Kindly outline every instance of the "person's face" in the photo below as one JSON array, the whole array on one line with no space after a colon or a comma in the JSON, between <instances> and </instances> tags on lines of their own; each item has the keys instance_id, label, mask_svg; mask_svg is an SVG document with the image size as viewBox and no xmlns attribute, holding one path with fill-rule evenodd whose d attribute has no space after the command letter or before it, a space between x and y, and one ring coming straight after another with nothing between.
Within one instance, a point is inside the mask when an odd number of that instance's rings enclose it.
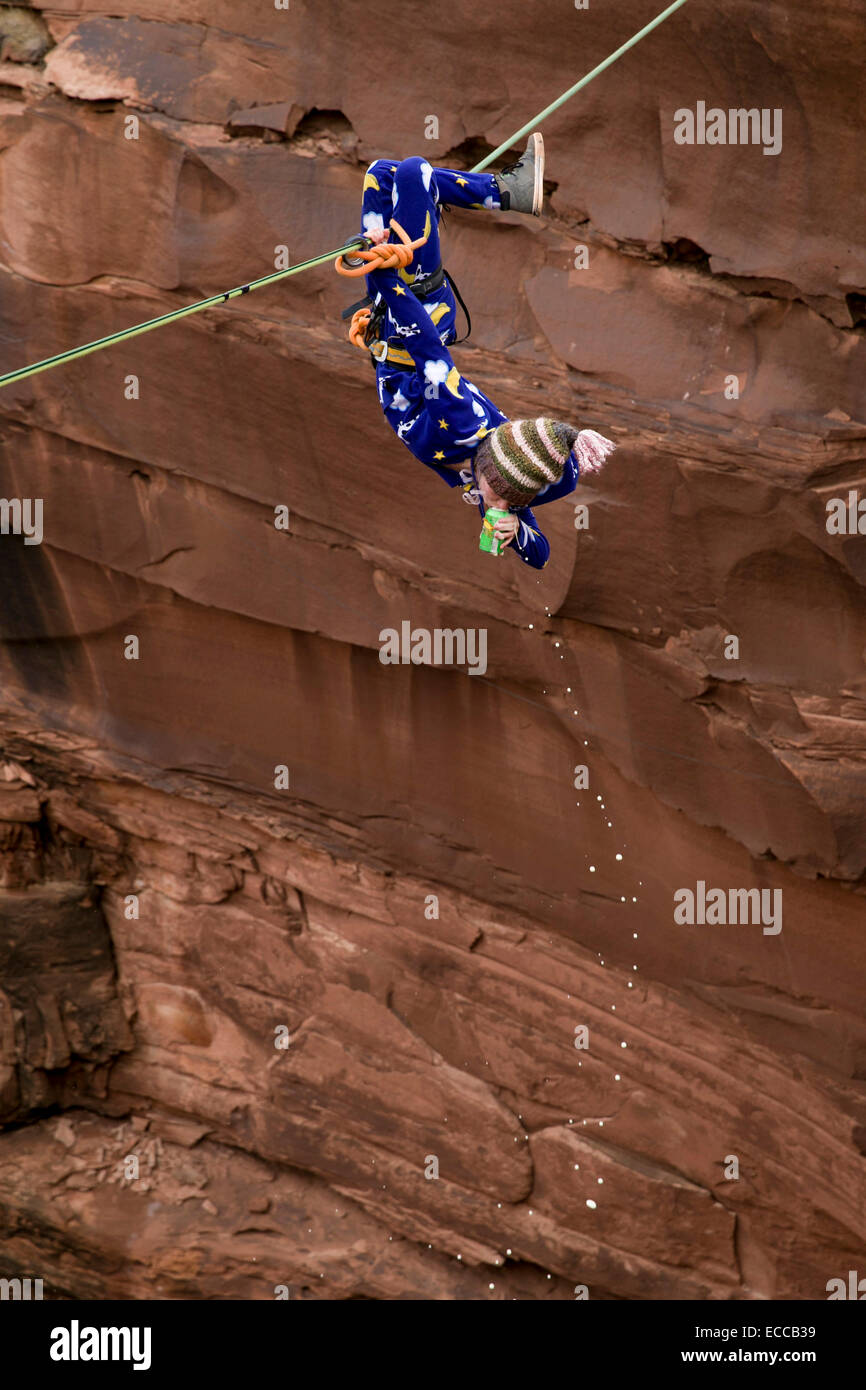
<instances>
[{"instance_id":1,"label":"person's face","mask_svg":"<svg viewBox=\"0 0 866 1390\"><path fill-rule=\"evenodd\" d=\"M493 489L485 476L479 473L477 477L478 486L486 509L493 508L504 510L508 510L508 505Z\"/></svg>"}]
</instances>

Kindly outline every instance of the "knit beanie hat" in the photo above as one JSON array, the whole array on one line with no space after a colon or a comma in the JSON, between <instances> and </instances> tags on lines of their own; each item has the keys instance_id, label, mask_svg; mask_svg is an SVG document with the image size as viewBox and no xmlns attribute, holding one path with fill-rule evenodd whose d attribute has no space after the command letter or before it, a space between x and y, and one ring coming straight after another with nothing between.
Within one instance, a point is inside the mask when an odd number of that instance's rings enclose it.
<instances>
[{"instance_id":1,"label":"knit beanie hat","mask_svg":"<svg viewBox=\"0 0 866 1390\"><path fill-rule=\"evenodd\" d=\"M506 421L485 438L476 454L475 467L509 506L527 506L541 490L561 479L567 459L573 447L580 472L597 470L616 446L592 430L579 431L570 425L544 417L533 420Z\"/></svg>"}]
</instances>

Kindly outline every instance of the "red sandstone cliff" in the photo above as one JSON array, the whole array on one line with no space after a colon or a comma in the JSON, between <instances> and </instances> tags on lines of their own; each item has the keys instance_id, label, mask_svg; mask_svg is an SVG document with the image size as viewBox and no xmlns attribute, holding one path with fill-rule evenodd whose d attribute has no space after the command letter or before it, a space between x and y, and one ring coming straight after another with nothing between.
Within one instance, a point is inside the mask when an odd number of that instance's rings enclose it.
<instances>
[{"instance_id":1,"label":"red sandstone cliff","mask_svg":"<svg viewBox=\"0 0 866 1390\"><path fill-rule=\"evenodd\" d=\"M577 531L569 503L546 509L554 557L541 574L476 553L477 519L406 453L381 423L366 362L346 344L338 313L350 296L327 267L0 392L0 496L44 498L44 543L0 535L0 1120L0 1272L39 1275L55 1293L75 1297L270 1298L281 1284L296 1298L570 1298L579 1283L595 1298L816 1298L863 1255L866 1041L863 1013L866 697L863 537L828 532L826 502L865 490L863 376L866 287L855 59L866 19L864 0L824 4L695 0L545 126L551 186L543 220L448 215L447 262L472 306L475 331L459 362L511 415L545 413L600 428L620 445L607 469L580 489L590 526ZM288 12L241 0L54 1L23 14L0 5L0 373L271 272L280 245L298 262L353 232L363 164L383 152L469 165L652 17L646 0L571 12L564 4L452 5L441 33L428 6L404 0L399 33L426 40L423 61L395 39L393 9L293 0ZM402 623L488 629L488 674L379 663L379 631ZM673 113L698 104L783 110L784 149L677 145ZM783 891L784 927L678 925L673 894L697 885Z\"/></svg>"}]
</instances>

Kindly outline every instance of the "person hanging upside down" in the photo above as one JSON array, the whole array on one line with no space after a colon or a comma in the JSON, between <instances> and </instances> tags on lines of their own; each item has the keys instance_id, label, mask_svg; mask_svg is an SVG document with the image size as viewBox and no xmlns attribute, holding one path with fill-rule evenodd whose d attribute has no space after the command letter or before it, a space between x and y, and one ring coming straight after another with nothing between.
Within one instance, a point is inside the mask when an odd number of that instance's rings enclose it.
<instances>
[{"instance_id":1,"label":"person hanging upside down","mask_svg":"<svg viewBox=\"0 0 866 1390\"><path fill-rule=\"evenodd\" d=\"M369 349L375 362L378 395L387 422L412 453L482 513L492 506L510 514L495 523L494 534L532 568L544 568L551 549L530 508L554 501L574 491L581 473L599 468L615 446L593 430L581 430L550 418L511 420L457 368L447 348L456 341L456 303L452 286L442 269L438 225L443 206L541 213L544 157L542 135L534 133L522 157L496 175L435 168L422 157L376 160L366 171L363 188L361 233L368 239L366 251L346 252L336 266L344 274L365 274L371 309L361 308L353 318L352 341ZM400 241L388 241L392 228Z\"/></svg>"}]
</instances>

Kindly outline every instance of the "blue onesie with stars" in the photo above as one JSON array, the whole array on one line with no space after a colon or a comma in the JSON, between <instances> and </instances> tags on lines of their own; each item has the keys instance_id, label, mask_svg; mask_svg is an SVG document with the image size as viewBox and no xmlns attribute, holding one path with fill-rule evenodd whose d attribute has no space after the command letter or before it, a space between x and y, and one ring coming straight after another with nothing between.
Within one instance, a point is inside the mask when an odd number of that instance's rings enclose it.
<instances>
[{"instance_id":1,"label":"blue onesie with stars","mask_svg":"<svg viewBox=\"0 0 866 1390\"><path fill-rule=\"evenodd\" d=\"M441 263L438 223L443 206L500 208L499 191L494 176L435 168L419 156L400 161L378 160L368 168L364 181L361 230L366 235L386 228L393 217L413 240L427 233L427 239L406 270L378 269L365 278L373 305L384 303L387 311L379 334L390 341L386 360L376 361L377 392L387 422L417 459L438 473L450 487L462 487L465 495L485 513L474 471L474 456L484 436L508 419L483 392L459 372L446 346L456 340L456 302L447 278L435 292L421 300L411 290L436 274ZM520 521L518 532L510 546L530 567L544 568L551 550L529 507L511 509ZM575 490L579 467L572 451L560 480L543 488L534 500L534 506L553 501ZM461 471L444 466L460 462Z\"/></svg>"}]
</instances>

